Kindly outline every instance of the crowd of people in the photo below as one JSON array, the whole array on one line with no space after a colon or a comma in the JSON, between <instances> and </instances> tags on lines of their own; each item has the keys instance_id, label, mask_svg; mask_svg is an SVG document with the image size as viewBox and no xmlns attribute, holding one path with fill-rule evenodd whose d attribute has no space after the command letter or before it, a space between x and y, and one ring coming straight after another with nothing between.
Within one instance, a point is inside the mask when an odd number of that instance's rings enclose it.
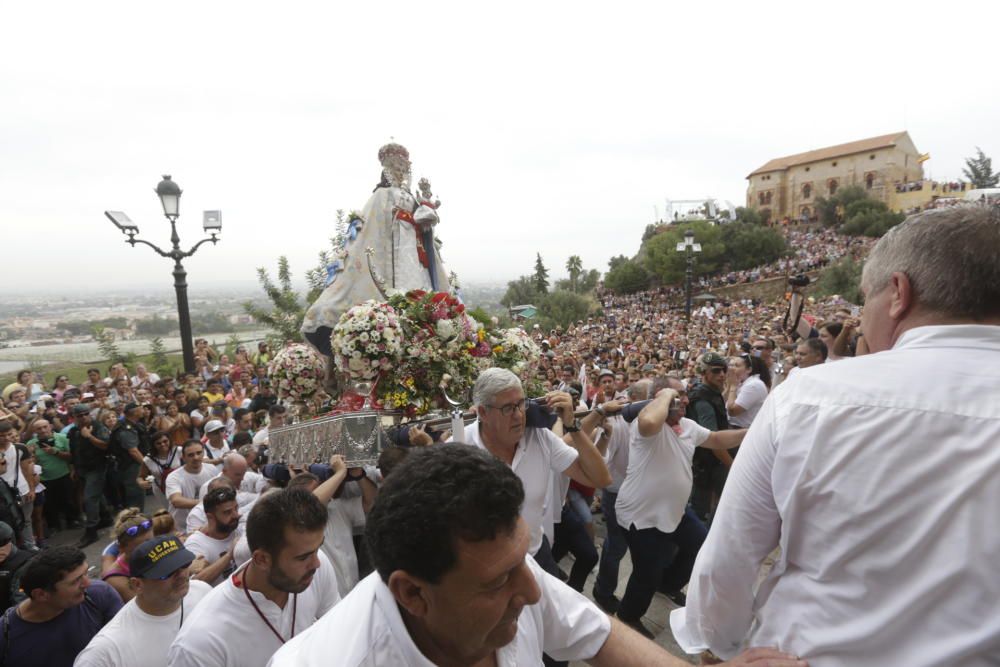
<instances>
[{"instance_id":1,"label":"crowd of people","mask_svg":"<svg viewBox=\"0 0 1000 667\"><path fill-rule=\"evenodd\" d=\"M710 664L793 666L993 664L1000 652L1000 627L989 606L1000 593L991 565L1000 550L989 512L1000 498L996 388L1000 375L1000 269L991 257L1000 242L1000 222L989 210L951 209L922 214L895 228L871 250L863 280L866 309L837 299L809 301L795 284L791 302L719 301L700 307L688 320L663 290L625 296L599 292L603 314L547 331L528 329L543 350L536 375L524 379L497 367L480 372L473 391L475 420L446 439L417 427L381 452L377 466L351 467L337 454L324 464L276 465L268 461L268 433L285 424L286 412L270 389L267 344L228 360L198 340L199 372L170 379L117 363L76 388L60 377L50 391L28 371L5 389L0 433L0 594L5 595L0 665L118 665L552 665L580 659L599 665L686 665L654 643L650 622L669 627L679 646ZM80 530L78 545L44 548L52 532ZM822 237L808 237L802 261L828 257ZM112 528L99 563L89 564L82 549L98 540ZM660 593L674 608L669 616L650 618L652 599ZM632 571L621 588L618 566L627 555Z\"/></svg>"}]
</instances>

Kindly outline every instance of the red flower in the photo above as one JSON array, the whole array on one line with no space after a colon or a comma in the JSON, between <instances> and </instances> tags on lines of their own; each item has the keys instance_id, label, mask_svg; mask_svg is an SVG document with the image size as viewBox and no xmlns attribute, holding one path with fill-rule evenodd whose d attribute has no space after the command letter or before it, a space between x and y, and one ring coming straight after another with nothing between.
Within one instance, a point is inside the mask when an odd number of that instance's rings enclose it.
<instances>
[{"instance_id":1,"label":"red flower","mask_svg":"<svg viewBox=\"0 0 1000 667\"><path fill-rule=\"evenodd\" d=\"M442 301L446 301L449 297L448 293L444 292L438 292L431 298L432 303L441 303Z\"/></svg>"},{"instance_id":2,"label":"red flower","mask_svg":"<svg viewBox=\"0 0 1000 667\"><path fill-rule=\"evenodd\" d=\"M424 297L428 293L423 290L412 290L406 294L407 298L414 300L418 300Z\"/></svg>"}]
</instances>

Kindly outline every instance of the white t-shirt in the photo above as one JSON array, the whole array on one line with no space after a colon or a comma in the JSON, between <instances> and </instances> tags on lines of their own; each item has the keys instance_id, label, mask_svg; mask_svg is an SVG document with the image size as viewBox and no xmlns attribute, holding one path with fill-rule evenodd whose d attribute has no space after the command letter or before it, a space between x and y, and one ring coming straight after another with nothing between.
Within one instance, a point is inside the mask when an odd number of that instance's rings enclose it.
<instances>
[{"instance_id":1,"label":"white t-shirt","mask_svg":"<svg viewBox=\"0 0 1000 667\"><path fill-rule=\"evenodd\" d=\"M199 531L190 535L185 542L185 547L197 556L203 556L208 565L212 565L226 552L231 552L238 537L237 530L231 533L223 539L212 538L203 532ZM219 585L233 570L228 568L213 581L209 583L213 586Z\"/></svg>"},{"instance_id":2,"label":"white t-shirt","mask_svg":"<svg viewBox=\"0 0 1000 667\"><path fill-rule=\"evenodd\" d=\"M283 610L258 592L247 591L242 586L242 569L213 590L198 607L190 624L186 622L168 651L168 666L173 667L265 667L272 655L281 647L281 643L247 599L248 592L261 613L283 638L288 639L300 635L318 619L340 601L335 573L327 556L319 551L320 567L308 588L296 596L290 596ZM326 659L329 664L333 647L328 645Z\"/></svg>"},{"instance_id":3,"label":"white t-shirt","mask_svg":"<svg viewBox=\"0 0 1000 667\"><path fill-rule=\"evenodd\" d=\"M161 481L165 482L162 477L163 473L169 473L183 466L182 447L173 447L170 451L165 459L161 462L160 460L149 455L145 456L143 460L150 475L154 477L153 489L154 497L164 504L168 504L164 492L160 487Z\"/></svg>"},{"instance_id":4,"label":"white t-shirt","mask_svg":"<svg viewBox=\"0 0 1000 667\"><path fill-rule=\"evenodd\" d=\"M525 497L521 512L532 534L528 553L535 554L541 546L550 493L551 472L564 473L578 458L579 453L548 429L526 428L516 449L511 468L522 481ZM478 421L465 426L464 437L466 443L486 449L480 437Z\"/></svg>"},{"instance_id":5,"label":"white t-shirt","mask_svg":"<svg viewBox=\"0 0 1000 667\"><path fill-rule=\"evenodd\" d=\"M615 507L617 522L626 531L633 524L638 530L655 528L665 533L673 532L682 519L692 486L692 461L695 449L710 436L712 432L689 419L683 417L678 425L679 433L666 424L654 435L647 437L640 435L638 418L630 426L629 462L626 477L619 491Z\"/></svg>"},{"instance_id":6,"label":"white t-shirt","mask_svg":"<svg viewBox=\"0 0 1000 667\"><path fill-rule=\"evenodd\" d=\"M267 480L261 475L255 472L248 470L245 474L238 491L243 493L256 494L267 488ZM207 492L211 479L201 485L200 494L202 498ZM222 476L222 472L220 471L211 478L215 479Z\"/></svg>"},{"instance_id":7,"label":"white t-shirt","mask_svg":"<svg viewBox=\"0 0 1000 667\"><path fill-rule=\"evenodd\" d=\"M739 386L735 403L746 411L736 416L730 415L728 420L731 425L738 428L748 428L760 410L768 394L767 387L758 375L752 375Z\"/></svg>"},{"instance_id":8,"label":"white t-shirt","mask_svg":"<svg viewBox=\"0 0 1000 667\"><path fill-rule=\"evenodd\" d=\"M7 463L6 469L2 477L11 487L16 489L22 496L28 493L29 485L21 469L21 459L22 453L15 444L10 444L4 452Z\"/></svg>"},{"instance_id":9,"label":"white t-shirt","mask_svg":"<svg viewBox=\"0 0 1000 667\"><path fill-rule=\"evenodd\" d=\"M207 460L221 460L226 453L232 451L228 443L224 441L221 447L217 449L207 442L203 442L204 450L204 458ZM212 466L216 464L208 464Z\"/></svg>"},{"instance_id":10,"label":"white t-shirt","mask_svg":"<svg viewBox=\"0 0 1000 667\"><path fill-rule=\"evenodd\" d=\"M167 667L167 652L182 625L188 623L196 606L211 592L212 588L204 582L191 579L189 591L182 601L182 607L167 616L152 616L141 610L134 599L128 602L98 633L77 657L73 667L121 667L125 665L141 665L145 667Z\"/></svg>"},{"instance_id":11,"label":"white t-shirt","mask_svg":"<svg viewBox=\"0 0 1000 667\"><path fill-rule=\"evenodd\" d=\"M344 597L357 585L359 578L359 569L357 555L353 540L354 526L359 523L364 524L365 518L361 496L356 483L348 483L340 497L332 499L328 505L328 519L324 532L324 542L321 549L330 560L336 572L340 596Z\"/></svg>"},{"instance_id":12,"label":"white t-shirt","mask_svg":"<svg viewBox=\"0 0 1000 667\"><path fill-rule=\"evenodd\" d=\"M238 492L236 498L240 516L240 525L236 532L239 536L245 532L245 526L249 512L260 495L242 492ZM196 532L202 527L207 524L207 518L203 503L200 503L189 511L184 529L189 534Z\"/></svg>"},{"instance_id":13,"label":"white t-shirt","mask_svg":"<svg viewBox=\"0 0 1000 667\"><path fill-rule=\"evenodd\" d=\"M627 474L630 424L620 415L614 415L608 418L613 432L609 439L605 457L605 461L614 482L605 489L617 494Z\"/></svg>"},{"instance_id":14,"label":"white t-shirt","mask_svg":"<svg viewBox=\"0 0 1000 667\"><path fill-rule=\"evenodd\" d=\"M191 473L182 467L169 474L165 486L165 495L167 499L176 493L180 493L183 497L196 500L200 498L200 489L203 484L217 474L215 467L203 464L199 473ZM175 507L172 503L169 503L169 510L174 519L176 528L181 529L186 525L189 510Z\"/></svg>"},{"instance_id":15,"label":"white t-shirt","mask_svg":"<svg viewBox=\"0 0 1000 667\"><path fill-rule=\"evenodd\" d=\"M374 667L389 666L432 667L432 663L420 652L406 628L393 595L375 572L364 579L342 602L307 631L284 645L272 658L269 667L323 667L334 664L343 667ZM542 570L529 555L526 562L539 586L542 596L537 604L524 607L517 623L517 632L513 641L495 652L499 667L541 667L543 651L558 660L589 660L599 652L610 634L610 618L589 600Z\"/></svg>"}]
</instances>

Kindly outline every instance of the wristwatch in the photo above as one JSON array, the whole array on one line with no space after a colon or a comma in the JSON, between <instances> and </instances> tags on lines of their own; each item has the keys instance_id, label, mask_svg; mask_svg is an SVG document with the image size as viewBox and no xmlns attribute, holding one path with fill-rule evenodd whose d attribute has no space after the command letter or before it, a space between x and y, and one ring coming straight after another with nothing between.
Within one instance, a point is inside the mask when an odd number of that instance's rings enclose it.
<instances>
[{"instance_id":1,"label":"wristwatch","mask_svg":"<svg viewBox=\"0 0 1000 667\"><path fill-rule=\"evenodd\" d=\"M604 408L603 404L599 404L595 409L595 410L601 417L605 417L608 415L607 414Z\"/></svg>"},{"instance_id":2,"label":"wristwatch","mask_svg":"<svg viewBox=\"0 0 1000 667\"><path fill-rule=\"evenodd\" d=\"M579 418L575 418L573 423L570 425L563 425L564 432L569 433L573 433L581 431L581 422Z\"/></svg>"}]
</instances>

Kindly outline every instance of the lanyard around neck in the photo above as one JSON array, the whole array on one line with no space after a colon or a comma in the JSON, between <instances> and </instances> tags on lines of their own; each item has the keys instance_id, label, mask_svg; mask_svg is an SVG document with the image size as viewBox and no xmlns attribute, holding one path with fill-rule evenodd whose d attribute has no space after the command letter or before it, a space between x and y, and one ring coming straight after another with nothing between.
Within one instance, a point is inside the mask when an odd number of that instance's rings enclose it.
<instances>
[{"instance_id":1,"label":"lanyard around neck","mask_svg":"<svg viewBox=\"0 0 1000 667\"><path fill-rule=\"evenodd\" d=\"M284 644L286 641L262 612L250 594L246 584L246 577L247 571L244 570L241 583L245 594L252 607L261 619L278 639L281 644ZM293 594L293 613L291 634L289 638L294 638L297 612L297 594Z\"/></svg>"}]
</instances>

